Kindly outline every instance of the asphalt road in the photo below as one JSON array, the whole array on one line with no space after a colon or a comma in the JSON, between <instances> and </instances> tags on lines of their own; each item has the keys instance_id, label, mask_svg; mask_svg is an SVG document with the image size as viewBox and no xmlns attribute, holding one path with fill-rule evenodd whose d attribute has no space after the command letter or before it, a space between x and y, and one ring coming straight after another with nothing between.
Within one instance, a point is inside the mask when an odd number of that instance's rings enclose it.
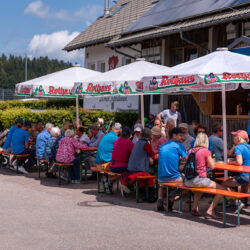
<instances>
[{"instance_id":1,"label":"asphalt road","mask_svg":"<svg viewBox=\"0 0 250 250\"><path fill-rule=\"evenodd\" d=\"M122 198L119 194L111 195L97 195L95 182L90 182L83 184L74 184L58 187L56 180L47 180L43 177L41 181L34 178L35 174L27 176L16 175L8 170L0 170L0 249L61 249L103 249L107 250L112 249L185 249L250 249L250 208L243 213L240 227L229 226L228 228L222 228L220 222L194 218L186 212L180 214L176 212L167 215L155 211L155 204L135 203L135 197L131 196L127 199ZM236 223L236 216L231 213L228 217L230 223ZM204 206L208 205L203 199Z\"/></svg>"}]
</instances>

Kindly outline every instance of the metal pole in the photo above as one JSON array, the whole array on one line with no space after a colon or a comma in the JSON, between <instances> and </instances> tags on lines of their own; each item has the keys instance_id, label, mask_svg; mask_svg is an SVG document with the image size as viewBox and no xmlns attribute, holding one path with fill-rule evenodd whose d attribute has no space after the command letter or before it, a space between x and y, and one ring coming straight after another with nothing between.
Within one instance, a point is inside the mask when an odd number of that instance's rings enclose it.
<instances>
[{"instance_id":1,"label":"metal pole","mask_svg":"<svg viewBox=\"0 0 250 250\"><path fill-rule=\"evenodd\" d=\"M25 81L27 81L27 54L25 54Z\"/></svg>"},{"instance_id":2,"label":"metal pole","mask_svg":"<svg viewBox=\"0 0 250 250\"><path fill-rule=\"evenodd\" d=\"M79 96L77 93L76 98L76 118L77 126L79 126Z\"/></svg>"},{"instance_id":3,"label":"metal pole","mask_svg":"<svg viewBox=\"0 0 250 250\"><path fill-rule=\"evenodd\" d=\"M223 135L224 151L224 161L226 164L227 160L227 130L226 113L226 95L225 84L222 84L222 109L223 125ZM227 177L228 177L228 171L224 171L224 176Z\"/></svg>"},{"instance_id":4,"label":"metal pole","mask_svg":"<svg viewBox=\"0 0 250 250\"><path fill-rule=\"evenodd\" d=\"M145 126L144 119L144 96L142 95L140 95L141 107L141 121L143 128Z\"/></svg>"}]
</instances>

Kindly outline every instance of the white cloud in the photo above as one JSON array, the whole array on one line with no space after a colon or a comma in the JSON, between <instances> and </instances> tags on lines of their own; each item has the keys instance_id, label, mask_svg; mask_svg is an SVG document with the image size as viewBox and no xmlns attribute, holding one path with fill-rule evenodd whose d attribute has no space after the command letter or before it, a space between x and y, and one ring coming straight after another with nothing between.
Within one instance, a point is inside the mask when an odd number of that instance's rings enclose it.
<instances>
[{"instance_id":1,"label":"white cloud","mask_svg":"<svg viewBox=\"0 0 250 250\"><path fill-rule=\"evenodd\" d=\"M33 2L32 2L28 5L24 11L25 14L28 14L36 16L42 19L48 19L56 21L60 21L71 22L82 21L86 23L84 24L88 24L92 22L103 12L103 8L101 5L95 4L87 5L80 8L75 11L71 12L65 9L60 9L56 11L52 11L50 7L50 6L45 5L41 0L37 0Z\"/></svg>"},{"instance_id":2,"label":"white cloud","mask_svg":"<svg viewBox=\"0 0 250 250\"><path fill-rule=\"evenodd\" d=\"M45 6L42 1L38 0L38 1L31 2L26 8L24 12L26 14L32 14L41 18L45 18L48 17L49 13L49 8L50 10L49 6Z\"/></svg>"},{"instance_id":3,"label":"white cloud","mask_svg":"<svg viewBox=\"0 0 250 250\"><path fill-rule=\"evenodd\" d=\"M84 58L84 54L83 50L79 50L70 52L63 51L62 48L68 43L74 39L79 33L80 32L72 32L71 34L66 30L62 30L64 31L60 31L49 34L42 34L34 35L34 36L30 42L27 49L30 56L34 57L47 56L51 59L56 59L65 61L78 62L83 62Z\"/></svg>"}]
</instances>

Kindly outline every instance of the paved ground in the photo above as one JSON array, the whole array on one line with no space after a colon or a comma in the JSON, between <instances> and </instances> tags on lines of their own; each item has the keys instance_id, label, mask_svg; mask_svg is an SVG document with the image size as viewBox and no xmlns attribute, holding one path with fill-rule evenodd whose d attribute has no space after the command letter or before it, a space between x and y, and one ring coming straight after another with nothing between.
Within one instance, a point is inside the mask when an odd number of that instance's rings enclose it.
<instances>
[{"instance_id":1,"label":"paved ground","mask_svg":"<svg viewBox=\"0 0 250 250\"><path fill-rule=\"evenodd\" d=\"M203 218L195 219L186 212L179 214L175 212L168 215L156 212L155 204L135 203L135 196L124 199L118 194L114 195L97 195L94 181L83 184L66 185L61 187L57 186L56 180L47 180L43 177L41 181L36 179L34 174L28 176L16 175L8 170L0 170L0 243L0 249L71 249L144 249L250 249L250 209L244 212L241 221L243 225L238 227L221 228L221 222L207 221ZM236 222L236 217L232 213L228 215L229 222ZM203 199L202 203L207 207L207 201Z\"/></svg>"}]
</instances>

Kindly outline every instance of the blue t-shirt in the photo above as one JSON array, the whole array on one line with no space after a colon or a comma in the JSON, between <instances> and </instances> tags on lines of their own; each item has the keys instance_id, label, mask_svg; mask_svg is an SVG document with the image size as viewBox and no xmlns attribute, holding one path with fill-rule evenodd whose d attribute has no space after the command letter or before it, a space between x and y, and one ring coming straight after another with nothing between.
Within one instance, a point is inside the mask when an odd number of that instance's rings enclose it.
<instances>
[{"instance_id":1,"label":"blue t-shirt","mask_svg":"<svg viewBox=\"0 0 250 250\"><path fill-rule=\"evenodd\" d=\"M170 140L162 145L159 149L158 168L158 179L161 181L170 181L178 179L180 177L179 166L179 157L183 158L187 157L187 153L183 144L178 142L172 141Z\"/></svg>"},{"instance_id":2,"label":"blue t-shirt","mask_svg":"<svg viewBox=\"0 0 250 250\"><path fill-rule=\"evenodd\" d=\"M119 138L118 137L112 130L111 132L105 135L102 139L98 147L96 158L96 163L100 164L106 162L110 162L112 158L112 153L115 141Z\"/></svg>"},{"instance_id":3,"label":"blue t-shirt","mask_svg":"<svg viewBox=\"0 0 250 250\"><path fill-rule=\"evenodd\" d=\"M219 137L215 135L211 135L209 138L212 143L213 147L213 150L215 154L215 158L216 162L221 161L223 161L223 157L222 155L224 147L224 145L223 140Z\"/></svg>"},{"instance_id":4,"label":"blue t-shirt","mask_svg":"<svg viewBox=\"0 0 250 250\"><path fill-rule=\"evenodd\" d=\"M10 148L11 146L12 137L15 130L19 128L15 125L14 125L12 126L11 127L7 135L7 137L5 142L3 146L4 149Z\"/></svg>"},{"instance_id":5,"label":"blue t-shirt","mask_svg":"<svg viewBox=\"0 0 250 250\"><path fill-rule=\"evenodd\" d=\"M15 154L20 154L24 152L25 148L25 142L29 142L29 133L25 130L21 128L19 128L15 130L12 137L12 143L11 141L12 148L12 152Z\"/></svg>"},{"instance_id":6,"label":"blue t-shirt","mask_svg":"<svg viewBox=\"0 0 250 250\"><path fill-rule=\"evenodd\" d=\"M213 144L211 140L209 138L209 145L208 149L209 151L213 151ZM191 141L190 145L190 149L194 148L194 146L195 140L194 140L192 141Z\"/></svg>"},{"instance_id":7,"label":"blue t-shirt","mask_svg":"<svg viewBox=\"0 0 250 250\"><path fill-rule=\"evenodd\" d=\"M242 155L243 160L243 164L241 165L246 166L250 166L250 145L247 144L247 143L244 143L240 144L236 146L235 147L234 152L236 156L238 155ZM245 176L249 176L249 174L247 173L239 173L239 175Z\"/></svg>"}]
</instances>

